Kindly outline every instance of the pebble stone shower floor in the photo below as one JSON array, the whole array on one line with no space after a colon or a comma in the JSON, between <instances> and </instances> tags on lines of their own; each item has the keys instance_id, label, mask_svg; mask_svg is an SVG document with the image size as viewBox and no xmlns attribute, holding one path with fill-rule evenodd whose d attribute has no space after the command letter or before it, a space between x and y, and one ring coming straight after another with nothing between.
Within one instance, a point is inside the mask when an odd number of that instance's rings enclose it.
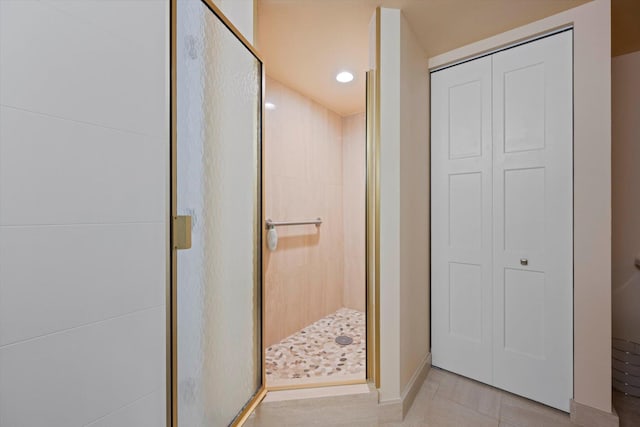
<instances>
[{"instance_id":1,"label":"pebble stone shower floor","mask_svg":"<svg viewBox=\"0 0 640 427\"><path fill-rule=\"evenodd\" d=\"M291 385L291 380L298 380L302 382L325 381L337 381L349 379L364 379L366 362L365 339L366 335L365 320L365 313L352 309L342 308L267 348L265 363L267 379L267 385L276 385L284 379ZM353 343L345 346L336 343L335 338L341 335L345 335L353 338Z\"/></svg>"}]
</instances>

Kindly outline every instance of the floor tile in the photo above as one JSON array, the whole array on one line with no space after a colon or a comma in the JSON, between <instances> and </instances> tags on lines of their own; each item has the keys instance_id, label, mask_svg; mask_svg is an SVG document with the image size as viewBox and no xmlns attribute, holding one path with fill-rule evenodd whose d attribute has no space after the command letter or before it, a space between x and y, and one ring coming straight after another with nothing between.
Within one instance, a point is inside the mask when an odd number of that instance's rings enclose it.
<instances>
[{"instance_id":1,"label":"floor tile","mask_svg":"<svg viewBox=\"0 0 640 427\"><path fill-rule=\"evenodd\" d=\"M442 377L438 389L437 394L442 397L450 400L488 416L498 419L500 414L500 403L502 395L502 391L486 385L457 375L447 375Z\"/></svg>"},{"instance_id":2,"label":"floor tile","mask_svg":"<svg viewBox=\"0 0 640 427\"><path fill-rule=\"evenodd\" d=\"M400 422L379 423L378 427L518 427L564 427L574 426L570 421L568 414L547 406L497 389L440 369L432 367L429 372L404 420ZM620 393L614 392L614 403L619 413L622 427L640 426L640 399L631 398Z\"/></svg>"},{"instance_id":3,"label":"floor tile","mask_svg":"<svg viewBox=\"0 0 640 427\"><path fill-rule=\"evenodd\" d=\"M417 395L416 400L428 398L433 398L435 395L439 387L438 383L431 381L427 378L419 390Z\"/></svg>"},{"instance_id":4,"label":"floor tile","mask_svg":"<svg viewBox=\"0 0 640 427\"><path fill-rule=\"evenodd\" d=\"M498 419L487 416L450 400L439 397L436 392L436 396L427 403L426 408L425 425L429 427L498 427Z\"/></svg>"},{"instance_id":5,"label":"floor tile","mask_svg":"<svg viewBox=\"0 0 640 427\"><path fill-rule=\"evenodd\" d=\"M533 401L504 392L501 402L500 420L506 424L515 427L553 427L572 426L568 414Z\"/></svg>"},{"instance_id":6,"label":"floor tile","mask_svg":"<svg viewBox=\"0 0 640 427\"><path fill-rule=\"evenodd\" d=\"M433 366L432 367L428 374L426 381L431 382L438 384L442 383L444 381L451 380L457 376L457 375Z\"/></svg>"},{"instance_id":7,"label":"floor tile","mask_svg":"<svg viewBox=\"0 0 640 427\"><path fill-rule=\"evenodd\" d=\"M395 422L379 424L379 426L377 427L426 427L429 425L424 421L413 421L407 420L405 419L404 421L400 422Z\"/></svg>"}]
</instances>

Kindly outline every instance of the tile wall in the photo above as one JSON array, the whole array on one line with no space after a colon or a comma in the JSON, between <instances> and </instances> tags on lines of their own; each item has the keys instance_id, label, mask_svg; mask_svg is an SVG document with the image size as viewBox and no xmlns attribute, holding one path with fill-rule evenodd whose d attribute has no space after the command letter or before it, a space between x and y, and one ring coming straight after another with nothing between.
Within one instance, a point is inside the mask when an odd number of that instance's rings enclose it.
<instances>
[{"instance_id":1,"label":"tile wall","mask_svg":"<svg viewBox=\"0 0 640 427\"><path fill-rule=\"evenodd\" d=\"M344 118L269 77L266 83L266 101L274 104L276 108L265 112L264 202L265 216L277 222L321 217L324 223L317 229L312 225L278 228L279 240L277 250L272 252L265 248L264 266L266 307L264 345L269 346L344 306L363 310L365 293L364 276L364 114ZM361 137L360 150L356 142Z\"/></svg>"},{"instance_id":2,"label":"tile wall","mask_svg":"<svg viewBox=\"0 0 640 427\"><path fill-rule=\"evenodd\" d=\"M168 2L163 0L118 2L49 0L45 1L0 1L0 248L0 426L161 425L165 418L165 341L166 233L168 213Z\"/></svg>"}]
</instances>

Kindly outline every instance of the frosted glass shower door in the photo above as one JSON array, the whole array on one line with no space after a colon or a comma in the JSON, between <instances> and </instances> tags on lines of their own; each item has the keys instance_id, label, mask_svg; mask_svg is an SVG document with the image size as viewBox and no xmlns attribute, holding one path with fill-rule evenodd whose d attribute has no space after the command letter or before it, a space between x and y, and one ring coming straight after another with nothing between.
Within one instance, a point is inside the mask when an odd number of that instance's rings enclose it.
<instances>
[{"instance_id":1,"label":"frosted glass shower door","mask_svg":"<svg viewBox=\"0 0 640 427\"><path fill-rule=\"evenodd\" d=\"M232 424L245 405L262 389L261 344L261 194L260 171L262 64L252 51L225 23L215 8L200 0L177 0L175 13L176 118L177 134L174 163L175 213L192 217L191 248L175 252L177 328L177 373L174 390L179 427L224 426Z\"/></svg>"}]
</instances>

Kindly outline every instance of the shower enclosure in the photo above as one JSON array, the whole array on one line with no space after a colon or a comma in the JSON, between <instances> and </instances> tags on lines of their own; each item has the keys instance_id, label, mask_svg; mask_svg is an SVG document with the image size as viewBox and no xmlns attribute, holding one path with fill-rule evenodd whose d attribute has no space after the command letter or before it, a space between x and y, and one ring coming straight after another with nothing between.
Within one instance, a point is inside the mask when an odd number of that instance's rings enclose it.
<instances>
[{"instance_id":1,"label":"shower enclosure","mask_svg":"<svg viewBox=\"0 0 640 427\"><path fill-rule=\"evenodd\" d=\"M265 83L263 62L258 54L209 0L172 0L172 142L171 233L172 237L171 282L171 415L174 426L240 426L269 389L364 382L377 379L376 311L377 283L376 259L377 245L375 143L371 136L375 129L372 112L340 117L310 101L289 104L291 91L272 92L282 119L297 123L298 127L271 126L264 130L269 136L263 145L263 88L277 88L277 82ZM296 197L299 210L289 203L272 210L264 194ZM280 228L277 249L269 251L265 237L269 228ZM282 370L284 353L310 352L312 358L295 360ZM302 129L312 138L297 146L288 143L299 139L295 129ZM292 151L275 162L274 151L262 148L269 146ZM281 228L278 222L308 222ZM307 178L312 187L304 187L298 176ZM275 374L289 376L274 382ZM294 133L283 134L282 129L294 129ZM282 314L288 322L277 321Z\"/></svg>"},{"instance_id":2,"label":"shower enclosure","mask_svg":"<svg viewBox=\"0 0 640 427\"><path fill-rule=\"evenodd\" d=\"M264 336L266 383L268 390L335 384L364 383L367 377L366 264L365 190L366 186L366 121L364 112L343 117L274 79L266 77L265 101L270 108L265 111L264 180L265 231L268 243L264 246L265 330Z\"/></svg>"},{"instance_id":3,"label":"shower enclosure","mask_svg":"<svg viewBox=\"0 0 640 427\"><path fill-rule=\"evenodd\" d=\"M174 247L172 263L172 396L174 425L194 427L235 425L241 422L250 408L264 393L261 346L262 238L261 188L262 62L253 49L209 0L173 0L172 5L172 81L173 85L172 204Z\"/></svg>"}]
</instances>

